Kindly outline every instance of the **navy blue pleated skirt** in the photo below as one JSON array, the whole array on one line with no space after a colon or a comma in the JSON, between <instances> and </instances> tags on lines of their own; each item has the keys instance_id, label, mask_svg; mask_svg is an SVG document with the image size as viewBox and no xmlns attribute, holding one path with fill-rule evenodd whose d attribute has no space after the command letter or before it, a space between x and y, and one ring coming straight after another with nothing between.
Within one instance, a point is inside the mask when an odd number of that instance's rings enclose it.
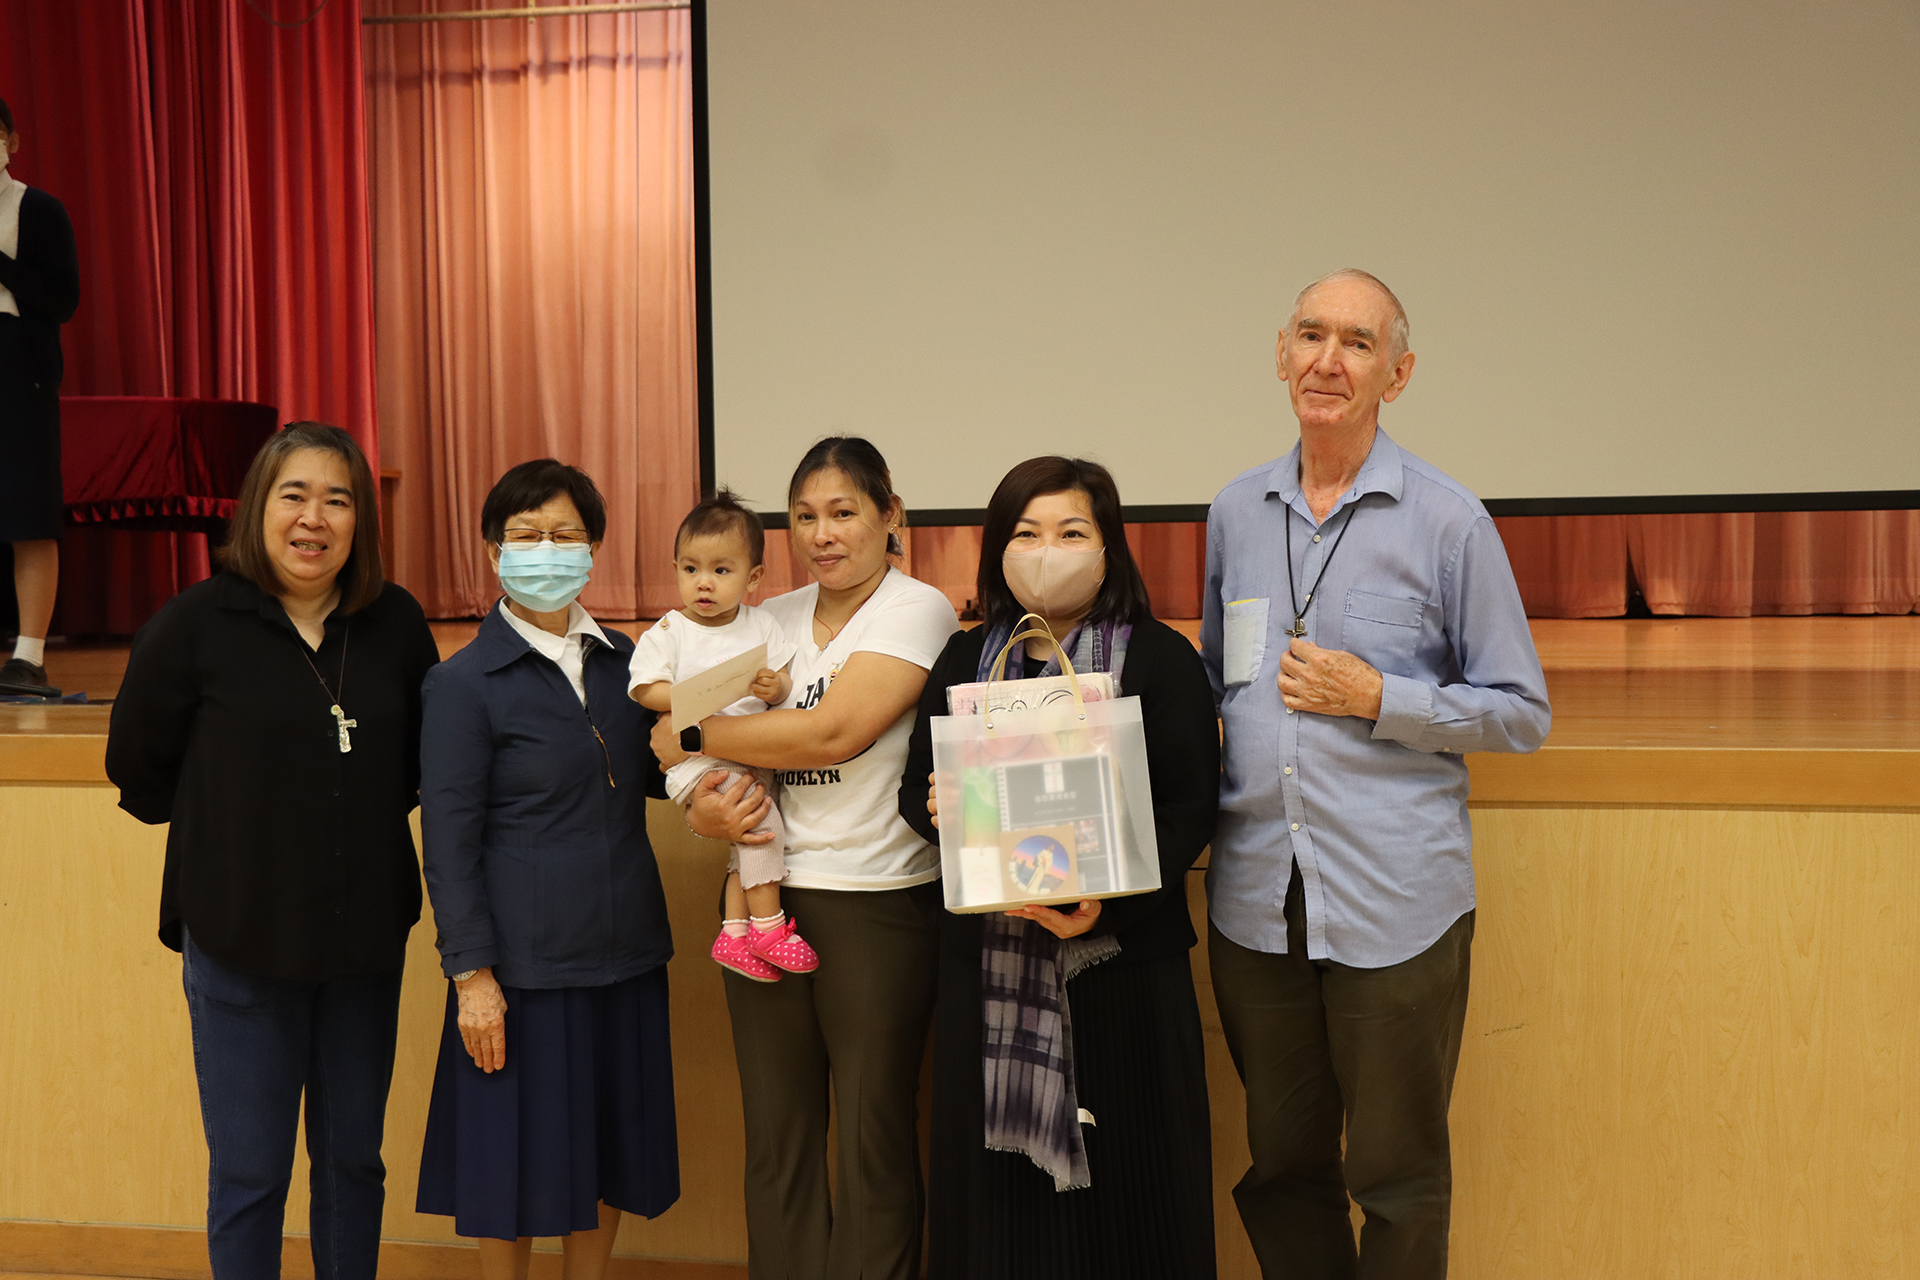
<instances>
[{"instance_id":1,"label":"navy blue pleated skirt","mask_svg":"<svg viewBox=\"0 0 1920 1280\"><path fill-rule=\"evenodd\" d=\"M428 1117L416 1208L423 1213L453 1216L460 1236L504 1239L559 1236L598 1227L598 1203L653 1218L677 1201L679 1190L666 968L661 968L603 987L538 990L504 987L506 1067L489 1075L476 1067L462 1043L457 1024L457 999L451 985Z\"/></svg>"}]
</instances>

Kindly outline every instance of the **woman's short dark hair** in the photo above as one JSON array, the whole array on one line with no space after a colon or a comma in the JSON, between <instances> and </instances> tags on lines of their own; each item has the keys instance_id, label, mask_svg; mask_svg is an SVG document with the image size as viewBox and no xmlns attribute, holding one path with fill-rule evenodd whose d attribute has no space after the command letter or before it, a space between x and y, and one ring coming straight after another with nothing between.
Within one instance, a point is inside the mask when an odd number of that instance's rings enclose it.
<instances>
[{"instance_id":1,"label":"woman's short dark hair","mask_svg":"<svg viewBox=\"0 0 1920 1280\"><path fill-rule=\"evenodd\" d=\"M889 469L880 451L868 440L854 435L822 438L808 450L794 471L789 487L788 504L791 513L806 482L818 473L828 470L840 470L883 514L888 512L897 498L892 487ZM887 553L893 556L904 555L904 548L899 536L889 533ZM898 525L903 528L907 524L903 507Z\"/></svg>"},{"instance_id":2,"label":"woman's short dark hair","mask_svg":"<svg viewBox=\"0 0 1920 1280\"><path fill-rule=\"evenodd\" d=\"M355 519L352 547L337 579L342 611L350 616L378 599L385 583L380 547L378 490L367 459L353 438L338 427L305 421L288 424L261 447L246 473L225 543L219 554L223 567L249 580L268 594L279 597L285 590L265 544L264 512L287 459L301 450L315 449L333 453L345 461L349 473Z\"/></svg>"},{"instance_id":3,"label":"woman's short dark hair","mask_svg":"<svg viewBox=\"0 0 1920 1280\"><path fill-rule=\"evenodd\" d=\"M0 131L9 134L15 132L15 121L10 109L4 99L0 99Z\"/></svg>"},{"instance_id":4,"label":"woman's short dark hair","mask_svg":"<svg viewBox=\"0 0 1920 1280\"><path fill-rule=\"evenodd\" d=\"M989 625L1013 621L1025 612L1006 581L1002 559L1025 509L1036 498L1054 493L1079 492L1086 494L1105 547L1106 571L1102 586L1088 614L1087 621L1133 623L1152 616L1149 595L1126 538L1124 512L1114 480L1107 468L1091 460L1046 456L1029 459L1011 469L997 487L989 503L984 520L977 589L983 615Z\"/></svg>"},{"instance_id":5,"label":"woman's short dark hair","mask_svg":"<svg viewBox=\"0 0 1920 1280\"><path fill-rule=\"evenodd\" d=\"M539 508L553 498L564 493L576 507L592 542L603 542L607 523L605 502L592 479L582 470L549 457L521 463L507 470L494 485L483 503L480 520L484 540L499 544L504 538L506 521L517 514Z\"/></svg>"}]
</instances>

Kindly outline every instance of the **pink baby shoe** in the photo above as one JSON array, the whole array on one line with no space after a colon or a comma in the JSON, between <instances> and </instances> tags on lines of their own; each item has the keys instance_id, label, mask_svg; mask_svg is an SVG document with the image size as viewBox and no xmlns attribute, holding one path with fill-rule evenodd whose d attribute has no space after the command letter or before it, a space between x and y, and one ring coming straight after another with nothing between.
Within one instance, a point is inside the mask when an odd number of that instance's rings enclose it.
<instances>
[{"instance_id":1,"label":"pink baby shoe","mask_svg":"<svg viewBox=\"0 0 1920 1280\"><path fill-rule=\"evenodd\" d=\"M790 917L773 929L764 931L756 927L750 930L749 938L752 955L768 964L791 973L807 973L816 970L820 962L816 952L797 932L796 922Z\"/></svg>"},{"instance_id":2,"label":"pink baby shoe","mask_svg":"<svg viewBox=\"0 0 1920 1280\"><path fill-rule=\"evenodd\" d=\"M723 930L716 939L711 952L712 959L721 965L755 981L769 983L777 981L782 976L780 970L754 954L751 939L746 936L733 936Z\"/></svg>"}]
</instances>

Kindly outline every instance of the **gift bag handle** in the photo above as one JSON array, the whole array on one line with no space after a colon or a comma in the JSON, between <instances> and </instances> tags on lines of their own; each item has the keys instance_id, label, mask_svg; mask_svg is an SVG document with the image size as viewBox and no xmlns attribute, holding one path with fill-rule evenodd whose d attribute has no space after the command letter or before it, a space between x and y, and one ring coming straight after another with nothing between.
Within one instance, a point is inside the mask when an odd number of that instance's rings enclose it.
<instances>
[{"instance_id":1,"label":"gift bag handle","mask_svg":"<svg viewBox=\"0 0 1920 1280\"><path fill-rule=\"evenodd\" d=\"M1071 691L1078 717L1083 722L1086 718L1079 678L1067 653L1054 636L1045 619L1034 613L1026 613L1015 624L1015 632L998 653L989 674L986 698L985 727L990 733L993 729L992 712L992 684L1004 678L1005 668L1012 646L1028 638L1046 638L1053 646L1062 666L1063 671L1069 678ZM1024 630L1020 629L1030 617L1040 625Z\"/></svg>"}]
</instances>

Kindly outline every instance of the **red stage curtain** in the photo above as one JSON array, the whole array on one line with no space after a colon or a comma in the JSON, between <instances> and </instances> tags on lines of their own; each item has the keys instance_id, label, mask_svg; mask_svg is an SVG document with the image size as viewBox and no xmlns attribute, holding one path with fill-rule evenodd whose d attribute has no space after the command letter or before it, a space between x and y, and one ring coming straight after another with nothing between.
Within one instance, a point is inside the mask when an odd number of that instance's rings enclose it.
<instances>
[{"instance_id":1,"label":"red stage curtain","mask_svg":"<svg viewBox=\"0 0 1920 1280\"><path fill-rule=\"evenodd\" d=\"M1746 616L1825 614L1906 614L1920 611L1920 511L1712 515L1528 517L1496 519L1530 617L1618 617L1627 611L1630 582L1638 582L1652 612L1665 615ZM1199 616L1206 526L1198 524L1129 525L1127 534L1159 616L1179 618ZM973 597L980 542L978 526L908 530L905 570L944 590L958 609ZM790 557L784 532L771 531L760 599L805 583L804 567Z\"/></svg>"},{"instance_id":2,"label":"red stage curtain","mask_svg":"<svg viewBox=\"0 0 1920 1280\"><path fill-rule=\"evenodd\" d=\"M1910 614L1920 607L1920 511L1502 518L1497 521L1530 614L1539 617L1617 616L1625 611L1630 576L1653 614L1732 617L1821 614Z\"/></svg>"},{"instance_id":3,"label":"red stage curtain","mask_svg":"<svg viewBox=\"0 0 1920 1280\"><path fill-rule=\"evenodd\" d=\"M370 27L367 46L377 259L380 397L390 464L402 472L395 499L397 577L415 591L432 617L473 616L499 597L479 533L479 509L492 483L513 464L550 454L593 475L608 503L609 531L582 603L603 617L657 616L680 604L671 566L674 532L698 496L688 14L648 13ZM372 13L486 8L476 0L373 0Z\"/></svg>"},{"instance_id":4,"label":"red stage curtain","mask_svg":"<svg viewBox=\"0 0 1920 1280\"><path fill-rule=\"evenodd\" d=\"M74 221L82 271L81 310L65 332L68 395L139 395L251 400L276 405L283 421L309 417L347 428L379 467L374 392L370 235L368 230L359 0L335 0L307 25L277 29L240 0L88 0L71 4L15 4L0 10L0 84L24 135L13 173L61 198ZM208 568L203 536L70 528L64 547L58 631L71 635L126 633ZM285 21L305 16L309 0L262 0L262 7Z\"/></svg>"}]
</instances>

